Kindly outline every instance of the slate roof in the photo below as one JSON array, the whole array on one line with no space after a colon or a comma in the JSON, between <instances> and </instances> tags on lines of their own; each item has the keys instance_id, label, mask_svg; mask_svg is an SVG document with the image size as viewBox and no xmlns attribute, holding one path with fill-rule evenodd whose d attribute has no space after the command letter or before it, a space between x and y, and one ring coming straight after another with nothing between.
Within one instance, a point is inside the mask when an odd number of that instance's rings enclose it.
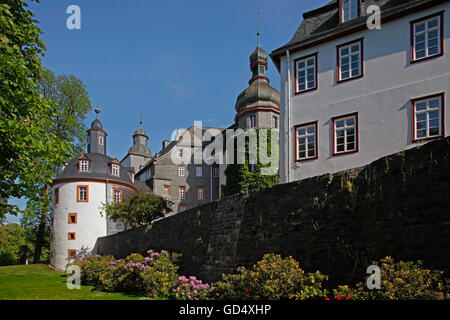
<instances>
[{"instance_id":1,"label":"slate roof","mask_svg":"<svg viewBox=\"0 0 450 320\"><path fill-rule=\"evenodd\" d=\"M277 68L279 69L279 57L284 55L287 49L292 50L292 49L313 44L318 41L327 41L327 39L342 33L344 35L354 28L359 27L365 28L367 19L367 8L371 5L378 5L382 13L382 20L386 18L393 18L397 14L401 12L411 12L411 10L417 10L450 1L450 0L360 0L361 10L361 14L359 18L348 21L344 23L339 23L339 0L333 0L316 9L304 13L302 22L289 42L283 46L273 51L270 55Z\"/></svg>"},{"instance_id":2,"label":"slate roof","mask_svg":"<svg viewBox=\"0 0 450 320\"><path fill-rule=\"evenodd\" d=\"M103 179L101 180L107 179L111 181L121 182L132 186L133 183L129 174L129 168L121 167L120 176L112 175L111 170L111 165L113 158L107 156L102 154L96 153L89 153L85 155L89 162L89 171L85 172L79 172L78 163L78 159L74 159L70 160L62 171L58 174L54 180L54 184L58 182L58 180L67 179Z\"/></svg>"}]
</instances>

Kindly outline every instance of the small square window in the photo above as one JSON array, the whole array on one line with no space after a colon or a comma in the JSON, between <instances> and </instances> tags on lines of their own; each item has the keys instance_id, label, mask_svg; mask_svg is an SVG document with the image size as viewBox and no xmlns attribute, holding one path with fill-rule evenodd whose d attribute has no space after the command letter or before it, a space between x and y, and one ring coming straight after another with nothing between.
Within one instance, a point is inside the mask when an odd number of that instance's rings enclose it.
<instances>
[{"instance_id":1,"label":"small square window","mask_svg":"<svg viewBox=\"0 0 450 320\"><path fill-rule=\"evenodd\" d=\"M75 259L77 255L77 253L76 249L68 249L68 258L71 259Z\"/></svg>"},{"instance_id":2,"label":"small square window","mask_svg":"<svg viewBox=\"0 0 450 320\"><path fill-rule=\"evenodd\" d=\"M69 213L68 216L68 224L77 224L77 213Z\"/></svg>"},{"instance_id":3,"label":"small square window","mask_svg":"<svg viewBox=\"0 0 450 320\"><path fill-rule=\"evenodd\" d=\"M196 175L197 177L201 177L202 175L202 167L196 167Z\"/></svg>"},{"instance_id":4,"label":"small square window","mask_svg":"<svg viewBox=\"0 0 450 320\"><path fill-rule=\"evenodd\" d=\"M69 232L68 235L68 240L76 240L76 233L74 232Z\"/></svg>"}]
</instances>

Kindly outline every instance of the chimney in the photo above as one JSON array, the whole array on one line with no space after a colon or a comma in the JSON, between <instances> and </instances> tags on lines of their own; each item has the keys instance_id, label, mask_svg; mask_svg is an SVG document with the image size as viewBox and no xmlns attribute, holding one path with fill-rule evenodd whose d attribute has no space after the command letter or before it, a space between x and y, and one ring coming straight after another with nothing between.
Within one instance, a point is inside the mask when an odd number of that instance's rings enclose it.
<instances>
[{"instance_id":1,"label":"chimney","mask_svg":"<svg viewBox=\"0 0 450 320\"><path fill-rule=\"evenodd\" d=\"M162 143L162 149L163 151L166 147L167 149L167 147L170 143L171 142L167 140L163 140Z\"/></svg>"}]
</instances>

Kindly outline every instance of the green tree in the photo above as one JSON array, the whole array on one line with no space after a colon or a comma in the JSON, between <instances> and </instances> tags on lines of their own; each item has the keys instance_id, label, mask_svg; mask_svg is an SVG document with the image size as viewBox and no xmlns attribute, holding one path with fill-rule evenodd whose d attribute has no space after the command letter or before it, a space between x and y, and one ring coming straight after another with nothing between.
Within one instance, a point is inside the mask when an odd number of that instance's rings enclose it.
<instances>
[{"instance_id":1,"label":"green tree","mask_svg":"<svg viewBox=\"0 0 450 320\"><path fill-rule=\"evenodd\" d=\"M17 206L8 204L8 199L15 197L19 198L24 197L32 198L39 197L42 181L50 185L53 167L48 164L62 164L67 157L70 149L69 144L49 130L52 125L52 120L54 105L37 90L37 81L40 76L42 67L40 58L45 50L45 44L40 38L41 31L37 26L37 22L24 0L3 0L0 4L0 139L0 197L0 221L4 221L6 213L17 214L19 210Z\"/></svg>"},{"instance_id":2,"label":"green tree","mask_svg":"<svg viewBox=\"0 0 450 320\"><path fill-rule=\"evenodd\" d=\"M241 164L238 164L237 154L239 134L244 136L248 131L247 130L232 137L235 148L234 158L234 164L229 165L225 171L226 179L226 185L222 185L222 191L224 196L228 196L239 193L263 189L279 184L279 176L278 172L271 174L264 174L261 169L270 167L270 164L263 164L259 156L261 147L260 139L262 142L266 137L267 147L267 155L268 157L272 156L272 144L275 148L275 157L277 160L277 172L279 158L278 133L275 129L272 136L269 129L265 135L261 129L256 129L256 143L250 143L250 139L245 139L245 163ZM249 164L250 155L253 151L257 156L258 154L257 161L254 165Z\"/></svg>"},{"instance_id":3,"label":"green tree","mask_svg":"<svg viewBox=\"0 0 450 320\"><path fill-rule=\"evenodd\" d=\"M18 264L20 252L23 246L26 246L25 233L23 229L19 224L14 223L10 223L5 225L0 228L0 265L9 265Z\"/></svg>"},{"instance_id":4,"label":"green tree","mask_svg":"<svg viewBox=\"0 0 450 320\"><path fill-rule=\"evenodd\" d=\"M165 198L148 193L139 192L129 196L126 200L121 203L110 203L105 205L106 215L110 217L112 221L124 224L126 226L135 227L152 223L156 219L163 217L171 212L172 212L171 206L173 203Z\"/></svg>"},{"instance_id":5,"label":"green tree","mask_svg":"<svg viewBox=\"0 0 450 320\"><path fill-rule=\"evenodd\" d=\"M52 114L50 124L48 130L57 137L69 143L72 151L65 159L66 160L77 156L83 152L86 148L87 134L87 127L85 124L86 117L88 113L92 108L88 93L83 82L73 75L60 75L56 76L51 70L43 69L38 80L38 89L46 99L52 101ZM34 246L34 263L40 263L42 250L49 251L50 222L51 220L50 213L50 198L51 180L46 179L42 179L37 194L27 202L27 207L23 214L22 224L31 232L30 236L35 239ZM58 163L54 163L48 162L52 175L57 171Z\"/></svg>"}]
</instances>

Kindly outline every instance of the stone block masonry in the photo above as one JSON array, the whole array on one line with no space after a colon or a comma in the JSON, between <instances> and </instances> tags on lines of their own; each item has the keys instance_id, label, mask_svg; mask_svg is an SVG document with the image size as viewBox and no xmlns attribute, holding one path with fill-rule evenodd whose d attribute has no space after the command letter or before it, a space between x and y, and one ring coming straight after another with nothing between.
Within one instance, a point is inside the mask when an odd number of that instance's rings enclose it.
<instances>
[{"instance_id":1,"label":"stone block masonry","mask_svg":"<svg viewBox=\"0 0 450 320\"><path fill-rule=\"evenodd\" d=\"M364 167L333 174L328 174L259 191L225 198L155 222L151 228L142 227L98 239L98 253L124 257L132 253L143 253L149 249L174 251L182 254L180 274L193 275L207 281L219 280L222 273L233 273L238 266L252 266L266 253L273 252L286 256L293 256L306 271L313 272L317 270L329 275L333 284L361 280L372 260L377 260L389 255L399 260L423 260L426 267L449 271L450 261L450 136L400 153L382 158Z\"/></svg>"}]
</instances>

